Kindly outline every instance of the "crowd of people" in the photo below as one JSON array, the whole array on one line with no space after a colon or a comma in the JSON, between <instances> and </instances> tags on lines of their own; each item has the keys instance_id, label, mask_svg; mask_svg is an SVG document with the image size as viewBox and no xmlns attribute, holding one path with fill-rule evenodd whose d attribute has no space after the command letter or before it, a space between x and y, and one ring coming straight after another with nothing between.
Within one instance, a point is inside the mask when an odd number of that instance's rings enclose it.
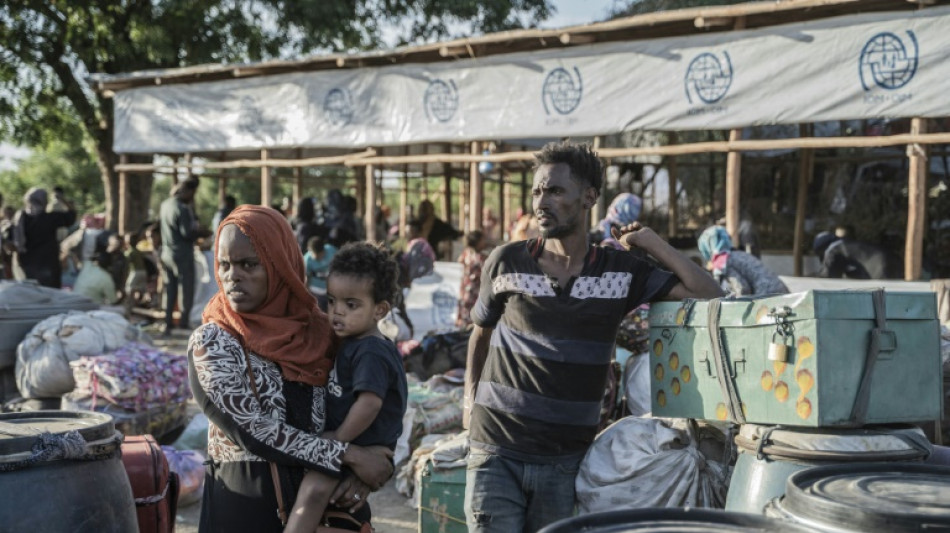
<instances>
[{"instance_id":1,"label":"crowd of people","mask_svg":"<svg viewBox=\"0 0 950 533\"><path fill-rule=\"evenodd\" d=\"M436 260L452 259L452 245L464 234L436 216L433 202L423 199L398 240L383 208L373 222L385 242L368 244L355 199L333 189L321 204L310 197L272 207L244 205L227 195L208 226L200 224L194 208L197 178L176 183L151 224L123 236L107 230L103 216L79 215L63 190L29 189L19 210L3 205L0 232L3 277L30 278L48 287L67 287L105 305L157 305L161 295L165 330L194 329L188 347L192 391L211 425L200 531L312 531L331 515L341 524L362 527L372 519L365 498L389 479L394 469L391 460L406 409L407 385L401 355L380 325L382 319L400 314L413 335L404 300L414 280L431 273ZM762 263L753 230L747 224L737 248L721 223L706 228L696 240L700 258L689 258L639 222L643 201L630 192L612 198L604 219L589 229L590 214L601 194L604 168L589 145L550 143L536 155L531 212L518 214L507 229L486 210L483 229L465 233L456 327L470 329L464 405L470 438L465 497L466 520L472 532L533 531L573 513L576 469L599 429L604 385L615 344L625 331L624 323L656 300L787 293L786 285ZM893 276L880 258L841 232L819 236L814 243L825 276ZM202 308L200 325L191 320L195 297L195 249L201 240L213 248L213 273L218 290Z\"/></svg>"}]
</instances>

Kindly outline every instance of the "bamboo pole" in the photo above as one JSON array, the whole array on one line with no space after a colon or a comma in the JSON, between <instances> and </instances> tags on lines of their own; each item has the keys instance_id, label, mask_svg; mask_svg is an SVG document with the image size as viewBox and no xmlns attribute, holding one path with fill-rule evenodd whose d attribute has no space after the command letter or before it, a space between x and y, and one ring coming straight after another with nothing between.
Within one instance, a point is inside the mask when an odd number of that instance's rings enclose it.
<instances>
[{"instance_id":1,"label":"bamboo pole","mask_svg":"<svg viewBox=\"0 0 950 533\"><path fill-rule=\"evenodd\" d=\"M601 187L597 192L597 198L589 213L589 227L593 227L601 220L602 216L601 216L606 210L607 199L605 194L604 183L602 182ZM596 135L593 139L592 148L594 152L600 155L599 150L601 142L601 137ZM604 167L604 174L600 177L605 180L606 169L610 162L605 162Z\"/></svg>"},{"instance_id":2,"label":"bamboo pole","mask_svg":"<svg viewBox=\"0 0 950 533\"><path fill-rule=\"evenodd\" d=\"M718 141L648 147L602 148L598 153L604 159L649 155L672 156L705 153L717 153L795 149L870 148L910 145L950 144L950 133L925 133L921 132L877 137L837 137ZM279 159L268 159L266 166L277 168L291 168L297 166L320 166L343 165L353 167L369 164L380 165L395 165L441 163L467 164L472 162L489 161L497 163L514 162L530 162L534 160L534 153L530 151L502 152L488 155L476 154L424 154L377 157L374 150L369 149L363 152L338 156L283 160ZM175 171L189 166L181 163L163 164L137 164L121 163L115 166L116 172L146 173ZM266 165L262 160L236 160L230 161L191 163L192 168L211 169L259 168Z\"/></svg>"},{"instance_id":3,"label":"bamboo pole","mask_svg":"<svg viewBox=\"0 0 950 533\"><path fill-rule=\"evenodd\" d=\"M127 233L127 222L129 213L128 172L119 171L118 174L118 220L115 226L121 235ZM128 162L128 155L122 153L119 157L120 165Z\"/></svg>"},{"instance_id":4,"label":"bamboo pole","mask_svg":"<svg viewBox=\"0 0 950 533\"><path fill-rule=\"evenodd\" d=\"M370 242L375 242L378 238L376 234L375 212L376 208L376 196L375 169L373 165L367 165L365 168L365 199L364 224L366 232L366 240Z\"/></svg>"},{"instance_id":5,"label":"bamboo pole","mask_svg":"<svg viewBox=\"0 0 950 533\"><path fill-rule=\"evenodd\" d=\"M270 206L272 203L273 177L269 166L266 165L269 155L269 151L265 149L261 151L260 167L261 169L261 205Z\"/></svg>"},{"instance_id":6,"label":"bamboo pole","mask_svg":"<svg viewBox=\"0 0 950 533\"><path fill-rule=\"evenodd\" d=\"M908 206L908 219L905 249L905 280L911 281L920 279L922 271L923 239L925 230L927 177L928 167L926 147L911 143L907 148L909 163ZM911 134L920 134L926 131L926 119L916 117L911 119Z\"/></svg>"},{"instance_id":7,"label":"bamboo pole","mask_svg":"<svg viewBox=\"0 0 950 533\"><path fill-rule=\"evenodd\" d=\"M293 167L293 172L294 182L292 194L293 208L296 209L303 195L302 191L303 185L302 167L300 165ZM301 149L297 149L297 159L300 160L302 153Z\"/></svg>"},{"instance_id":8,"label":"bamboo pole","mask_svg":"<svg viewBox=\"0 0 950 533\"><path fill-rule=\"evenodd\" d=\"M117 165L116 170L118 171L150 173L163 168L180 169L192 168L197 169L218 169L259 168L265 165L261 160L242 159L231 161L209 161L186 163L160 164L125 164ZM271 159L267 161L266 166L277 168L290 168L297 167L342 165L347 162L352 163L347 166L360 166L362 158L376 156L376 150L368 149L361 152L353 153L335 156L316 157L303 159Z\"/></svg>"},{"instance_id":9,"label":"bamboo pole","mask_svg":"<svg viewBox=\"0 0 950 533\"><path fill-rule=\"evenodd\" d=\"M366 185L367 181L366 179L361 179L355 171L353 176L354 182L354 193L356 200L356 206L355 213L365 213L366 199L367 189ZM363 222L364 226L368 223L365 219Z\"/></svg>"},{"instance_id":10,"label":"bamboo pole","mask_svg":"<svg viewBox=\"0 0 950 533\"><path fill-rule=\"evenodd\" d=\"M483 189L484 185L478 170L478 163L481 159L471 160L470 167L470 202L468 231L480 229L482 224L481 215L483 200ZM478 156L484 157L480 152L480 143L474 140L471 144L471 153L473 157Z\"/></svg>"},{"instance_id":11,"label":"bamboo pole","mask_svg":"<svg viewBox=\"0 0 950 533\"><path fill-rule=\"evenodd\" d=\"M184 153L184 159L186 174L186 179L190 179L193 178L192 157L192 153Z\"/></svg>"},{"instance_id":12,"label":"bamboo pole","mask_svg":"<svg viewBox=\"0 0 950 533\"><path fill-rule=\"evenodd\" d=\"M733 242L738 242L739 208L741 184L741 152L730 151L727 155L726 168L726 181L725 185L726 195L726 203L725 210L727 231L732 238ZM741 135L741 129L732 129L729 133L729 141L732 142L738 141Z\"/></svg>"},{"instance_id":13,"label":"bamboo pole","mask_svg":"<svg viewBox=\"0 0 950 533\"><path fill-rule=\"evenodd\" d=\"M462 177L460 182L458 199L459 203L459 212L458 229L463 232L467 232L467 222L469 215L469 207L468 203L469 199L469 193L470 179Z\"/></svg>"},{"instance_id":14,"label":"bamboo pole","mask_svg":"<svg viewBox=\"0 0 950 533\"><path fill-rule=\"evenodd\" d=\"M451 224L451 165L447 163L442 163L442 170L443 176L441 206L442 219Z\"/></svg>"},{"instance_id":15,"label":"bamboo pole","mask_svg":"<svg viewBox=\"0 0 950 533\"><path fill-rule=\"evenodd\" d=\"M669 156L667 161L668 185L668 225L667 232L668 238L674 238L677 234L678 209L677 200L677 161L675 156ZM677 136L676 132L670 132L669 137L669 144L674 145L677 141Z\"/></svg>"},{"instance_id":16,"label":"bamboo pole","mask_svg":"<svg viewBox=\"0 0 950 533\"><path fill-rule=\"evenodd\" d=\"M498 203L498 212L495 217L495 228L498 229L498 226L501 225L507 216L507 201L506 203L508 187L507 172L503 167L499 167L499 181L497 185Z\"/></svg>"},{"instance_id":17,"label":"bamboo pole","mask_svg":"<svg viewBox=\"0 0 950 533\"><path fill-rule=\"evenodd\" d=\"M218 205L220 206L224 204L227 194L228 176L223 176L218 179Z\"/></svg>"},{"instance_id":18,"label":"bamboo pole","mask_svg":"<svg viewBox=\"0 0 950 533\"><path fill-rule=\"evenodd\" d=\"M803 149L800 153L798 184L793 248L794 276L803 276L804 234L804 225L806 213L808 186L812 182L814 167L814 151L810 149ZM800 136L811 135L812 124L803 124L799 126Z\"/></svg>"},{"instance_id":19,"label":"bamboo pole","mask_svg":"<svg viewBox=\"0 0 950 533\"><path fill-rule=\"evenodd\" d=\"M409 174L409 167L406 163L402 168L401 184L399 202L399 236L403 238L407 236L406 229L408 221L408 203L409 181L408 172ZM409 150L409 146L404 146L404 153L408 154Z\"/></svg>"},{"instance_id":20,"label":"bamboo pole","mask_svg":"<svg viewBox=\"0 0 950 533\"><path fill-rule=\"evenodd\" d=\"M504 202L503 213L499 218L501 225L498 232L497 239L498 242L503 242L506 238L506 233L512 224L512 183L507 179L503 185Z\"/></svg>"},{"instance_id":21,"label":"bamboo pole","mask_svg":"<svg viewBox=\"0 0 950 533\"><path fill-rule=\"evenodd\" d=\"M522 170L521 173L520 206L523 214L529 213L531 209L528 204L528 191L527 170Z\"/></svg>"}]
</instances>

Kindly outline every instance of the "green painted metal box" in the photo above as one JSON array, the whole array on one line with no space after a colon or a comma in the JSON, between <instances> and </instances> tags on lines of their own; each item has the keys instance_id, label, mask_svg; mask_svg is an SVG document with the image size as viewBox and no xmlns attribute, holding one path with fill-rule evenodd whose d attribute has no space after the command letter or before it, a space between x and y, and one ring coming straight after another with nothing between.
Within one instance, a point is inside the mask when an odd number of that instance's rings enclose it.
<instances>
[{"instance_id":1,"label":"green painted metal box","mask_svg":"<svg viewBox=\"0 0 950 533\"><path fill-rule=\"evenodd\" d=\"M814 427L855 426L876 423L913 422L939 419L942 415L939 334L935 294L873 291L814 291L779 296L655 303L650 310L652 407L654 416L691 418ZM783 350L772 344L785 346L786 361L770 360L770 353ZM722 357L716 357L716 343Z\"/></svg>"},{"instance_id":2,"label":"green painted metal box","mask_svg":"<svg viewBox=\"0 0 950 533\"><path fill-rule=\"evenodd\" d=\"M436 468L431 461L427 461L421 476L419 516L419 533L467 533L466 522L464 512L464 497L466 478L466 471L464 467L445 470Z\"/></svg>"}]
</instances>

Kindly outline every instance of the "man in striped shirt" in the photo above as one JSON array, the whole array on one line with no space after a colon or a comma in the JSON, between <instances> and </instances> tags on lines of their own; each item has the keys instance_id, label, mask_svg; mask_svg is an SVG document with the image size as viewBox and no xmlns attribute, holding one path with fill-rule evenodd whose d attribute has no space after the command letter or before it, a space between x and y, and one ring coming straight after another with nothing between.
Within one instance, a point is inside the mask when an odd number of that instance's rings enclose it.
<instances>
[{"instance_id":1,"label":"man in striped shirt","mask_svg":"<svg viewBox=\"0 0 950 533\"><path fill-rule=\"evenodd\" d=\"M642 303L655 300L718 297L722 293L712 277L646 227L634 224L621 228L614 234L627 248L638 247L653 256L666 270L657 268L626 251L590 246L587 239L590 210L599 196L603 172L602 164L588 146L553 142L538 152L532 192L533 208L542 235L538 239L515 242L496 248L484 265L480 296L471 314L475 325L469 345L465 408L470 417L470 444L465 501L469 532L534 532L549 523L574 515L574 479L581 459L595 436L614 341L622 316Z\"/></svg>"}]
</instances>

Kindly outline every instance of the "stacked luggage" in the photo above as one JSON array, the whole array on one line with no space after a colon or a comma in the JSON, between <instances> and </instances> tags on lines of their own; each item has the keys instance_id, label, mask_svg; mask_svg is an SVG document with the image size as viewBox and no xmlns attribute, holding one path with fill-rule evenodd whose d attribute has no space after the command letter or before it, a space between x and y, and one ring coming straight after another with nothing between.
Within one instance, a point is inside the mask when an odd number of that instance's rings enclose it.
<instances>
[{"instance_id":1,"label":"stacked luggage","mask_svg":"<svg viewBox=\"0 0 950 533\"><path fill-rule=\"evenodd\" d=\"M932 453L933 447L915 423L941 419L943 400L939 326L934 293L870 291L815 291L768 297L658 303L651 307L650 367L653 416L713 420L738 424L738 456L726 498L726 510L760 514L768 507L769 516L791 520L791 514L775 510L796 507L781 503L806 478L813 467L829 468L838 477L842 466L857 479L867 472L890 472L889 484L906 470L907 475ZM917 522L929 503L910 498L886 520ZM863 507L874 507L886 497L887 488L880 493L860 494ZM939 493L950 490L950 477L931 482ZM867 517L880 511L857 506L849 512ZM819 520L808 524L813 530L826 531L835 527Z\"/></svg>"},{"instance_id":2,"label":"stacked luggage","mask_svg":"<svg viewBox=\"0 0 950 533\"><path fill-rule=\"evenodd\" d=\"M44 287L30 281L22 282L0 281L0 402L6 402L18 396L15 380L14 370L17 347L35 325L48 317L72 310L90 310L97 309L98 305L83 296L73 293Z\"/></svg>"}]
</instances>

